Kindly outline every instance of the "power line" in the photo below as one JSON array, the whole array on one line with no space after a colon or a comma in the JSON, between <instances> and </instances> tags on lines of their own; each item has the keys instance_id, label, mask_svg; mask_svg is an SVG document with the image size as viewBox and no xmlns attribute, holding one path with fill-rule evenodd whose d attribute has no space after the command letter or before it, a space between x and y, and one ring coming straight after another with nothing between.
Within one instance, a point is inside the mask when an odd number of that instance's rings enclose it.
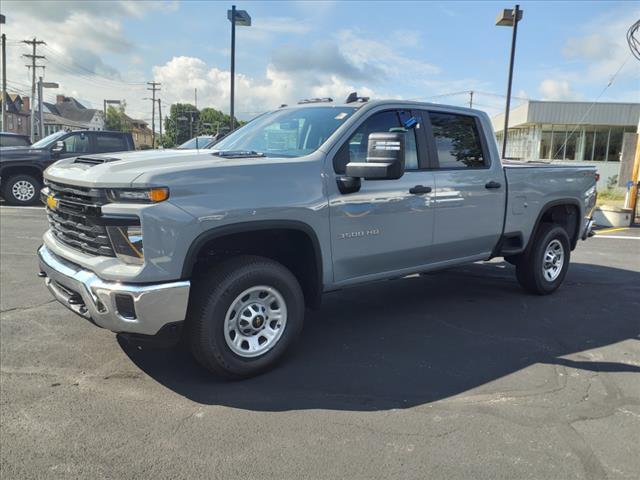
<instances>
[{"instance_id":1,"label":"power line","mask_svg":"<svg viewBox=\"0 0 640 480\"><path fill-rule=\"evenodd\" d=\"M65 65L68 69L75 70L75 74L79 72L85 76L97 77L106 81L121 84L133 86L144 86L146 82L129 82L122 80L116 80L100 74L91 69L76 62L77 61L69 62L68 63L67 56L63 53L48 46L45 48L46 52L56 59L56 63L59 65Z\"/></svg>"},{"instance_id":2,"label":"power line","mask_svg":"<svg viewBox=\"0 0 640 480\"><path fill-rule=\"evenodd\" d=\"M551 158L555 158L560 152L566 149L566 146L569 140L575 132L583 123L590 113L593 108L606 91L613 83L620 72L629 60L630 56L627 56L620 66L610 78L608 82L597 97L591 104L578 123L569 134L565 136L565 141Z\"/></svg>"}]
</instances>

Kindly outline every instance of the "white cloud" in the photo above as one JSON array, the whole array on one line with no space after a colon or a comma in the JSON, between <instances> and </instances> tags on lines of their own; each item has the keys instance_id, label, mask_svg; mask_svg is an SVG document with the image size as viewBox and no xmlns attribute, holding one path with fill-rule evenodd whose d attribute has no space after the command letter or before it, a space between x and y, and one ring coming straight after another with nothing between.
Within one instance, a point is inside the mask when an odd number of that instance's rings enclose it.
<instances>
[{"instance_id":1,"label":"white cloud","mask_svg":"<svg viewBox=\"0 0 640 480\"><path fill-rule=\"evenodd\" d=\"M290 104L307 97L330 97L341 100L351 92L356 90L363 95L373 95L373 91L365 86L352 84L336 76L330 76L322 82L314 84L306 77L281 71L270 65L266 68L264 78L253 78L239 73L236 77L236 112L238 117L247 119L263 111L275 108L281 104ZM169 102L194 103L194 88L198 89L199 106L204 105L227 111L230 99L230 71L208 66L205 62L198 58L182 56L173 58L164 65L154 67L153 71L155 80L162 83L162 97Z\"/></svg>"},{"instance_id":2,"label":"white cloud","mask_svg":"<svg viewBox=\"0 0 640 480\"><path fill-rule=\"evenodd\" d=\"M604 88L614 75L618 72L614 83L601 100L605 100L614 96L619 96L622 89L627 89L629 84L637 83L637 78L640 78L640 64L632 59L626 40L626 32L630 25L640 17L640 9L633 10L627 6L618 9L614 9L574 30L578 33L568 38L562 50L563 55L570 61L563 68L548 72L544 75L549 78L560 79L565 82L570 82L573 88L583 90L587 88L599 87ZM632 101L638 99L627 95L626 99Z\"/></svg>"},{"instance_id":3,"label":"white cloud","mask_svg":"<svg viewBox=\"0 0 640 480\"><path fill-rule=\"evenodd\" d=\"M543 100L577 100L581 99L581 95L573 91L568 81L564 80L545 79L541 83L538 88Z\"/></svg>"}]
</instances>

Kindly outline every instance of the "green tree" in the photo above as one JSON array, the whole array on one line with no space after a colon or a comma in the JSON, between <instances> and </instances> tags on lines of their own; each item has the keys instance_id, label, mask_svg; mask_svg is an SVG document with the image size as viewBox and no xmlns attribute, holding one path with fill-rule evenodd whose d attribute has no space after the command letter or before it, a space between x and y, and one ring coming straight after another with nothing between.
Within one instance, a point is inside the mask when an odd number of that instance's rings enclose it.
<instances>
[{"instance_id":1,"label":"green tree","mask_svg":"<svg viewBox=\"0 0 640 480\"><path fill-rule=\"evenodd\" d=\"M164 129L161 144L166 148L170 148L181 144L197 135L214 135L218 133L224 134L230 130L231 121L231 117L223 112L213 108L207 107L199 111L193 104L187 104L177 103L171 105L169 114L164 121ZM236 120L236 125L241 127L244 123Z\"/></svg>"},{"instance_id":2,"label":"green tree","mask_svg":"<svg viewBox=\"0 0 640 480\"><path fill-rule=\"evenodd\" d=\"M105 121L105 129L113 131L128 132L132 129L125 113L125 106L126 105L122 104L117 107L109 105L107 109Z\"/></svg>"}]
</instances>

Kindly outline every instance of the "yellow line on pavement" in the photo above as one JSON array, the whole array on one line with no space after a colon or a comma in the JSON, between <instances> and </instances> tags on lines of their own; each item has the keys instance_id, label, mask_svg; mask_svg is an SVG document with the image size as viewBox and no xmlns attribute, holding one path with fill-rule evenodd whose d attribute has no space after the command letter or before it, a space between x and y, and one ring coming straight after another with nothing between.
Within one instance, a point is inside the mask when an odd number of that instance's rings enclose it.
<instances>
[{"instance_id":1,"label":"yellow line on pavement","mask_svg":"<svg viewBox=\"0 0 640 480\"><path fill-rule=\"evenodd\" d=\"M594 232L597 234L609 233L614 232L627 230L630 228L628 227L621 227L617 228L613 228L598 230Z\"/></svg>"}]
</instances>

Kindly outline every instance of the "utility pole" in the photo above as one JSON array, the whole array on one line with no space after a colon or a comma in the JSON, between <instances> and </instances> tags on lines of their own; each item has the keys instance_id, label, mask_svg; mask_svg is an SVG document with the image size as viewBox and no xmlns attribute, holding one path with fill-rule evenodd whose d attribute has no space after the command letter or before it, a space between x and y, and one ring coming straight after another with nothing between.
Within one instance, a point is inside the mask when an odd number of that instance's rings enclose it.
<instances>
[{"instance_id":1,"label":"utility pole","mask_svg":"<svg viewBox=\"0 0 640 480\"><path fill-rule=\"evenodd\" d=\"M44 132L43 109L43 77L39 77L38 86L38 102L39 124L39 137L40 139L44 138Z\"/></svg>"},{"instance_id":2,"label":"utility pole","mask_svg":"<svg viewBox=\"0 0 640 480\"><path fill-rule=\"evenodd\" d=\"M195 106L197 110L197 104L198 100L197 93L197 89L196 87L194 91L195 97Z\"/></svg>"},{"instance_id":3,"label":"utility pole","mask_svg":"<svg viewBox=\"0 0 640 480\"><path fill-rule=\"evenodd\" d=\"M31 100L30 129L30 138L32 142L35 140L34 133L35 107L36 83L36 67L37 69L36 61L39 59L44 59L47 57L36 54L36 49L38 45L46 45L45 41L37 40L34 36L33 40L23 40L24 43L32 46L32 54L23 54L24 57L31 59L31 65L25 65L29 68L31 68L32 78Z\"/></svg>"},{"instance_id":4,"label":"utility pole","mask_svg":"<svg viewBox=\"0 0 640 480\"><path fill-rule=\"evenodd\" d=\"M473 98L474 92L472 89L469 93L470 97L469 102L469 108L473 108Z\"/></svg>"},{"instance_id":5,"label":"utility pole","mask_svg":"<svg viewBox=\"0 0 640 480\"><path fill-rule=\"evenodd\" d=\"M153 82L147 82L148 85L151 85L151 88L147 88L147 90L152 91L152 147L154 150L156 146L155 123L155 112L156 96L155 98L156 91L162 90L157 87L161 85L161 83Z\"/></svg>"},{"instance_id":6,"label":"utility pole","mask_svg":"<svg viewBox=\"0 0 640 480\"><path fill-rule=\"evenodd\" d=\"M7 120L7 103L6 101L8 97L7 94L7 87L6 54L6 36L3 32L1 36L2 44L2 70L3 74L2 83L2 118L1 116L2 124L2 130L6 130Z\"/></svg>"},{"instance_id":7,"label":"utility pole","mask_svg":"<svg viewBox=\"0 0 640 480\"><path fill-rule=\"evenodd\" d=\"M159 124L160 133L159 131L160 135L161 140L162 140L163 134L163 129L162 131L163 126L162 121L161 102L161 100L159 97L157 100L158 104L159 120L160 126Z\"/></svg>"}]
</instances>

